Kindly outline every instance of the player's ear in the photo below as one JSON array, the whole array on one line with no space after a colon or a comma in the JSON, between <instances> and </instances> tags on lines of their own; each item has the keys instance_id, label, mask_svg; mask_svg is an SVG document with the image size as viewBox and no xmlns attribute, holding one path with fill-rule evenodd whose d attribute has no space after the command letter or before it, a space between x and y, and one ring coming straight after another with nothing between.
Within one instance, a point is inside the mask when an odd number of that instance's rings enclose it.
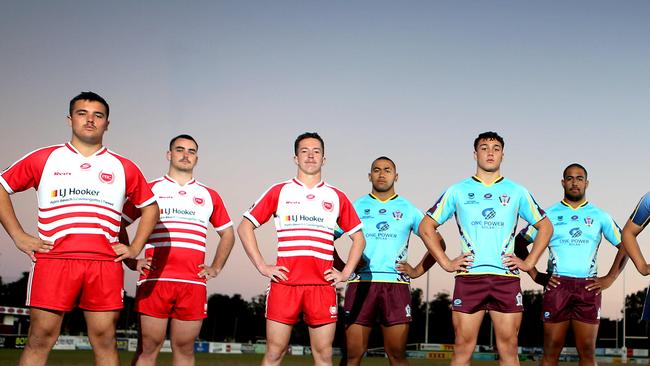
<instances>
[{"instance_id":1,"label":"player's ear","mask_svg":"<svg viewBox=\"0 0 650 366\"><path fill-rule=\"evenodd\" d=\"M166 156L167 160L170 161L171 161L171 151L167 151Z\"/></svg>"},{"instance_id":2,"label":"player's ear","mask_svg":"<svg viewBox=\"0 0 650 366\"><path fill-rule=\"evenodd\" d=\"M371 182L372 182L371 175L371 173L368 173L368 181Z\"/></svg>"},{"instance_id":3,"label":"player's ear","mask_svg":"<svg viewBox=\"0 0 650 366\"><path fill-rule=\"evenodd\" d=\"M394 181L397 182L399 177L399 174L397 173L395 173L395 176Z\"/></svg>"},{"instance_id":4,"label":"player's ear","mask_svg":"<svg viewBox=\"0 0 650 366\"><path fill-rule=\"evenodd\" d=\"M322 161L322 165L321 166L325 165L326 161L326 157L324 156L323 155Z\"/></svg>"},{"instance_id":5,"label":"player's ear","mask_svg":"<svg viewBox=\"0 0 650 366\"><path fill-rule=\"evenodd\" d=\"M297 155L294 155L293 159L295 164L295 165L299 165L298 163L298 159Z\"/></svg>"},{"instance_id":6,"label":"player's ear","mask_svg":"<svg viewBox=\"0 0 650 366\"><path fill-rule=\"evenodd\" d=\"M107 131L110 124L110 120L107 119L105 129L104 127L104 131Z\"/></svg>"},{"instance_id":7,"label":"player's ear","mask_svg":"<svg viewBox=\"0 0 650 366\"><path fill-rule=\"evenodd\" d=\"M69 114L67 117L67 122L69 127L72 127L72 122L71 117Z\"/></svg>"}]
</instances>

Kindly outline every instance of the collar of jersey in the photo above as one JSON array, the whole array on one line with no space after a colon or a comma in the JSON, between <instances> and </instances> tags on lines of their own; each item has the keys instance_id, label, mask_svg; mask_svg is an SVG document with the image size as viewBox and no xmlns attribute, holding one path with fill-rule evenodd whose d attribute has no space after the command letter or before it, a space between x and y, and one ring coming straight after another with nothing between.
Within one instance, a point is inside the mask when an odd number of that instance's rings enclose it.
<instances>
[{"instance_id":1,"label":"collar of jersey","mask_svg":"<svg viewBox=\"0 0 650 366\"><path fill-rule=\"evenodd\" d=\"M371 193L369 193L369 195L372 199L376 200L381 203L385 203L389 201L393 200L399 196L396 194L392 195L392 196L385 200L382 200L380 199L376 196Z\"/></svg>"},{"instance_id":2,"label":"collar of jersey","mask_svg":"<svg viewBox=\"0 0 650 366\"><path fill-rule=\"evenodd\" d=\"M167 175L165 175L164 178L169 181L177 185L183 187L179 183L169 176ZM184 185L186 186L195 183L195 179L193 178Z\"/></svg>"},{"instance_id":3,"label":"collar of jersey","mask_svg":"<svg viewBox=\"0 0 650 366\"><path fill-rule=\"evenodd\" d=\"M304 183L299 181L297 177L292 179L294 183L298 184L299 185L304 188L309 189ZM316 184L313 188L319 188L323 186L325 184L324 181L321 180L320 182Z\"/></svg>"},{"instance_id":4,"label":"collar of jersey","mask_svg":"<svg viewBox=\"0 0 650 366\"><path fill-rule=\"evenodd\" d=\"M87 157L85 158L88 158L96 156L103 154L107 151L107 148L105 146L101 146L99 150ZM70 142L66 142L65 145L66 147L74 153L79 155L83 156Z\"/></svg>"},{"instance_id":5,"label":"collar of jersey","mask_svg":"<svg viewBox=\"0 0 650 366\"><path fill-rule=\"evenodd\" d=\"M476 176L472 176L472 179L477 182L487 187L489 187L502 181L505 179L502 175L493 182L489 184L486 183L482 180Z\"/></svg>"},{"instance_id":6,"label":"collar of jersey","mask_svg":"<svg viewBox=\"0 0 650 366\"><path fill-rule=\"evenodd\" d=\"M562 204L567 207L571 208L573 210L577 210L585 206L590 202L586 200L581 204L577 207L575 208L573 207L563 199L562 201L561 199L561 204Z\"/></svg>"}]
</instances>

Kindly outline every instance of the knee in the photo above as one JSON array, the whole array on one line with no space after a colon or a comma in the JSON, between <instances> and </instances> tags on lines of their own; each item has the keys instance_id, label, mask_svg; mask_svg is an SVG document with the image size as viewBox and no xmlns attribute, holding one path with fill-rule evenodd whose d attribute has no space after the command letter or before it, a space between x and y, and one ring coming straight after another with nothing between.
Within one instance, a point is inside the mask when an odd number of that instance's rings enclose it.
<instances>
[{"instance_id":1,"label":"knee","mask_svg":"<svg viewBox=\"0 0 650 366\"><path fill-rule=\"evenodd\" d=\"M283 359L283 358L287 351L286 348L282 348L269 346L267 344L267 350L265 354L265 357L268 361L273 362L277 362Z\"/></svg>"},{"instance_id":2,"label":"knee","mask_svg":"<svg viewBox=\"0 0 650 366\"><path fill-rule=\"evenodd\" d=\"M190 342L187 341L179 342L172 341L172 352L181 354L185 356L190 356L194 354L194 342L193 340Z\"/></svg>"},{"instance_id":3,"label":"knee","mask_svg":"<svg viewBox=\"0 0 650 366\"><path fill-rule=\"evenodd\" d=\"M405 349L404 347L386 346L385 351L390 361L402 361L406 359L406 354Z\"/></svg>"},{"instance_id":4,"label":"knee","mask_svg":"<svg viewBox=\"0 0 650 366\"><path fill-rule=\"evenodd\" d=\"M320 346L312 347L312 352L314 359L321 360L331 360L333 355L332 349L332 345L323 345L325 346Z\"/></svg>"},{"instance_id":5,"label":"knee","mask_svg":"<svg viewBox=\"0 0 650 366\"><path fill-rule=\"evenodd\" d=\"M96 330L88 334L91 345L95 348L116 348L116 338L114 330Z\"/></svg>"},{"instance_id":6,"label":"knee","mask_svg":"<svg viewBox=\"0 0 650 366\"><path fill-rule=\"evenodd\" d=\"M577 345L577 349L580 359L593 359L595 356L595 346L591 344L586 344L588 345Z\"/></svg>"}]
</instances>

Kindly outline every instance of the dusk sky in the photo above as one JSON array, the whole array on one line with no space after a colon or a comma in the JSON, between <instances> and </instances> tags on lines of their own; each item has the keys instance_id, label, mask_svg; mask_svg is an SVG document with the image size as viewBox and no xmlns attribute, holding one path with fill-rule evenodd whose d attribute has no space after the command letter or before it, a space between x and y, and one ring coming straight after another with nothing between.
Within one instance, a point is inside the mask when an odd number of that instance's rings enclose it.
<instances>
[{"instance_id":1,"label":"dusk sky","mask_svg":"<svg viewBox=\"0 0 650 366\"><path fill-rule=\"evenodd\" d=\"M0 120L3 126L0 166L6 167L32 150L70 140L70 131L66 121L68 100L81 91L92 90L104 96L111 105L111 124L104 141L109 148L134 160L150 180L167 172L165 154L169 138L181 133L193 134L200 145L196 179L219 190L236 225L247 208L269 185L295 176L292 141L303 131L318 131L326 141L324 179L345 191L352 200L370 191L367 175L372 159L384 154L396 161L400 175L396 191L425 211L448 186L475 173L471 142L479 132L497 130L506 140L501 174L527 187L544 208L562 199L561 172L568 163L579 162L589 170L588 199L611 214L622 228L641 195L650 190L648 166L650 123L650 1L574 1L181 1L95 2L0 1ZM238 241L222 274L209 282L209 293L241 294L246 299L264 292L268 280L258 274ZM624 288L622 277L604 295L603 316L619 318L624 294L640 290L649 283L629 264ZM0 275L5 282L14 280L31 266L3 230L0 234ZM32 191L12 196L24 229L36 234L36 197ZM259 230L261 251L269 263L275 259L276 245L272 222ZM453 277L436 266L431 273L430 293L452 290ZM451 258L459 253L458 230L452 220L441 227ZM607 273L616 249L603 240L599 258L600 274ZM422 242L413 236L409 258L415 264L425 252ZM645 255L650 255L650 233L643 233L639 239ZM125 280L128 293L134 295L136 276L130 272ZM216 246L215 232L209 236L209 261ZM523 275L522 287L540 289ZM346 253L350 242L342 241L339 248ZM537 267L545 270L545 255ZM424 287L424 277L413 284Z\"/></svg>"}]
</instances>

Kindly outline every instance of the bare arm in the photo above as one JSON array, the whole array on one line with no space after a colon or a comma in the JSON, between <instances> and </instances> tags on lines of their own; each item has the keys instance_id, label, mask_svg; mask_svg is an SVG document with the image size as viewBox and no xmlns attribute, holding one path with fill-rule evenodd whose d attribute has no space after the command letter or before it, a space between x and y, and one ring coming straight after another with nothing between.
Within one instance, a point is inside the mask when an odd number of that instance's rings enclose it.
<instances>
[{"instance_id":1,"label":"bare arm","mask_svg":"<svg viewBox=\"0 0 650 366\"><path fill-rule=\"evenodd\" d=\"M628 219L622 231L622 243L627 253L637 269L643 276L650 274L650 266L646 261L641 251L636 237L643 231L643 227L636 224L631 220Z\"/></svg>"},{"instance_id":2,"label":"bare arm","mask_svg":"<svg viewBox=\"0 0 650 366\"><path fill-rule=\"evenodd\" d=\"M224 230L218 232L220 239L217 250L211 265L209 266L204 264L198 265L201 269L199 276L209 279L216 277L221 272L231 252L234 245L234 230L232 226Z\"/></svg>"},{"instance_id":3,"label":"bare arm","mask_svg":"<svg viewBox=\"0 0 650 366\"><path fill-rule=\"evenodd\" d=\"M112 246L118 256L114 261L118 262L128 258L136 258L141 251L159 219L159 205L155 202L147 206L141 208L141 217L133 240L130 245L118 244Z\"/></svg>"},{"instance_id":4,"label":"bare arm","mask_svg":"<svg viewBox=\"0 0 650 366\"><path fill-rule=\"evenodd\" d=\"M17 218L8 192L0 185L0 221L6 232L11 238L18 249L28 255L32 261L36 261L34 253L45 253L50 251L53 247L53 243L49 242L28 234L24 231Z\"/></svg>"},{"instance_id":5,"label":"bare arm","mask_svg":"<svg viewBox=\"0 0 650 366\"><path fill-rule=\"evenodd\" d=\"M618 250L609 272L605 276L601 277L594 278L592 282L584 287L589 291L595 290L599 293L606 289L610 287L623 270L626 264L628 257L625 250L623 243L618 244Z\"/></svg>"},{"instance_id":6,"label":"bare arm","mask_svg":"<svg viewBox=\"0 0 650 366\"><path fill-rule=\"evenodd\" d=\"M441 236L437 232L438 223L428 215L426 215L421 222L418 231L422 240L429 252L444 270L448 272L461 271L465 271L472 261L470 253L464 253L452 260L447 256L443 247L443 241Z\"/></svg>"},{"instance_id":7,"label":"bare arm","mask_svg":"<svg viewBox=\"0 0 650 366\"><path fill-rule=\"evenodd\" d=\"M348 261L340 272L330 269L326 270L324 274L327 281L331 281L332 285L336 285L338 282L346 282L357 266L362 256L365 245L365 238L362 230L360 230L350 235L352 243L348 257Z\"/></svg>"},{"instance_id":8,"label":"bare arm","mask_svg":"<svg viewBox=\"0 0 650 366\"><path fill-rule=\"evenodd\" d=\"M418 264L414 267L407 263L409 262L399 263L396 267L397 270L406 274L413 279L417 278L421 276L425 273L436 263L436 259L427 251L422 258ZM436 232L436 235L438 235L443 250L446 250L446 244L444 240L440 234Z\"/></svg>"},{"instance_id":9,"label":"bare arm","mask_svg":"<svg viewBox=\"0 0 650 366\"><path fill-rule=\"evenodd\" d=\"M262 255L261 255L254 231L255 227L252 222L245 218L241 222L237 230L238 235L247 255L256 268L263 276L268 277L275 282L283 281L288 279L287 274L289 272L287 268L283 266L272 266L266 264Z\"/></svg>"},{"instance_id":10,"label":"bare arm","mask_svg":"<svg viewBox=\"0 0 650 366\"><path fill-rule=\"evenodd\" d=\"M519 268L527 272L533 270L541 255L547 248L553 233L553 228L552 224L548 218L545 217L541 220L533 225L537 231L537 234L532 245L532 249L529 254L524 260Z\"/></svg>"}]
</instances>

